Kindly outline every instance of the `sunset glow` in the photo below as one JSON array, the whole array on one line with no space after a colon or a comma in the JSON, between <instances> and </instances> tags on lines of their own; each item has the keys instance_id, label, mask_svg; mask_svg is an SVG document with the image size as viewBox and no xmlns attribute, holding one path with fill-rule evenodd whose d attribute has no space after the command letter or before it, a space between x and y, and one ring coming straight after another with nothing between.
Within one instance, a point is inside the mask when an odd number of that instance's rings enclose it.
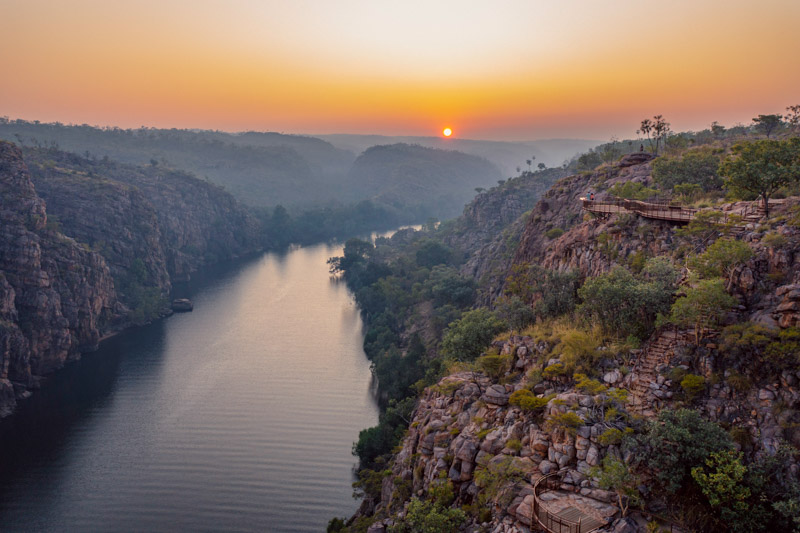
<instances>
[{"instance_id":1,"label":"sunset glow","mask_svg":"<svg viewBox=\"0 0 800 533\"><path fill-rule=\"evenodd\" d=\"M443 133L444 136L446 137L450 137L452 134L453 133L451 128L447 127L449 128L444 128Z\"/></svg>"},{"instance_id":2,"label":"sunset glow","mask_svg":"<svg viewBox=\"0 0 800 533\"><path fill-rule=\"evenodd\" d=\"M800 3L795 0L734 1L682 0L667 2L565 0L559 3L506 0L501 3L452 1L391 3L357 0L335 2L235 0L229 3L170 0L132 2L11 0L0 6L0 65L4 80L0 87L0 116L127 127L150 126L321 133L375 133L425 135L435 123L457 118L460 137L506 139L631 136L641 118L663 113L677 130L702 129L715 120L724 124L747 123L758 113L781 113L786 106L799 103L800 71L792 61L800 45Z\"/></svg>"}]
</instances>

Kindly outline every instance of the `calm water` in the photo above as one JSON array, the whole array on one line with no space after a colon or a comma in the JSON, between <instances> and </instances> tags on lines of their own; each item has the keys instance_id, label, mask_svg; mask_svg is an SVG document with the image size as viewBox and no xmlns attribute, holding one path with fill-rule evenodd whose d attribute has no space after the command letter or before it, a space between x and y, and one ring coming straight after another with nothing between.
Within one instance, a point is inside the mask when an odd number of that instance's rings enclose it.
<instances>
[{"instance_id":1,"label":"calm water","mask_svg":"<svg viewBox=\"0 0 800 533\"><path fill-rule=\"evenodd\" d=\"M323 531L330 517L352 514L358 503L350 497L354 458L349 451L360 430L377 422L377 407L370 392L371 374L362 347L362 321L346 287L329 279L325 259L342 251L337 247L322 245L290 251L286 255L268 254L215 276L215 280L184 288L193 298L196 311L125 333L104 343L101 350L60 371L11 418L0 422L0 531Z\"/></svg>"}]
</instances>

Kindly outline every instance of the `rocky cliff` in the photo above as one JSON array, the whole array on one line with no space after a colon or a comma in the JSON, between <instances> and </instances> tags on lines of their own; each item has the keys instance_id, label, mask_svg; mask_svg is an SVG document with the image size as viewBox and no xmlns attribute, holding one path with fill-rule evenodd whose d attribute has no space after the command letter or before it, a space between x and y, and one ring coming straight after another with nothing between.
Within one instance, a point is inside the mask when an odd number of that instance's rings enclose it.
<instances>
[{"instance_id":1,"label":"rocky cliff","mask_svg":"<svg viewBox=\"0 0 800 533\"><path fill-rule=\"evenodd\" d=\"M259 223L234 198L219 187L180 171L157 166L137 167L106 160L93 160L58 150L31 150L25 150L34 182L67 234L98 248L112 264L131 264L131 259L138 257L145 263L151 284L168 289L165 269L171 279L184 279L203 265L229 260L259 250L263 245ZM112 242L116 245L105 253L103 244Z\"/></svg>"},{"instance_id":2,"label":"rocky cliff","mask_svg":"<svg viewBox=\"0 0 800 533\"><path fill-rule=\"evenodd\" d=\"M45 204L37 195L20 152L12 144L1 142L0 150L0 414L8 414L14 407L16 398L23 397L36 385L38 377L62 366L67 359L85 349L96 346L105 327L116 316L116 294L112 276L102 256L48 226Z\"/></svg>"},{"instance_id":3,"label":"rocky cliff","mask_svg":"<svg viewBox=\"0 0 800 533\"><path fill-rule=\"evenodd\" d=\"M24 156L13 144L2 142L0 146L0 331L0 416L12 411L17 400L36 387L40 377L62 366L68 359L95 347L103 335L132 324L146 322L162 314L174 280L184 279L203 266L250 254L264 247L259 223L228 194L218 187L181 172L155 166L135 167L105 160L94 160L52 149L26 149Z\"/></svg>"}]
</instances>

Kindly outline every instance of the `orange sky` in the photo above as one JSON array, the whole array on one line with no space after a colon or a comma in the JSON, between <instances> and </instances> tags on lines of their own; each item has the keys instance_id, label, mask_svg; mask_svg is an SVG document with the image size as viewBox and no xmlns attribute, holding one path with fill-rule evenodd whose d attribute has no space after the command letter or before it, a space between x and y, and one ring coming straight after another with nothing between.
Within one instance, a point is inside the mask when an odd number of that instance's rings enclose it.
<instances>
[{"instance_id":1,"label":"orange sky","mask_svg":"<svg viewBox=\"0 0 800 533\"><path fill-rule=\"evenodd\" d=\"M434 135L450 124L458 137L519 140L555 137L605 138L632 136L641 119L661 112L677 130L702 129L715 120L727 125L747 123L758 113L781 113L787 105L800 104L800 0L605 0L422 0L226 0L142 0L134 2L87 0L1 0L0 5L0 117L108 125L270 130L297 133L374 133L396 135Z\"/></svg>"}]
</instances>

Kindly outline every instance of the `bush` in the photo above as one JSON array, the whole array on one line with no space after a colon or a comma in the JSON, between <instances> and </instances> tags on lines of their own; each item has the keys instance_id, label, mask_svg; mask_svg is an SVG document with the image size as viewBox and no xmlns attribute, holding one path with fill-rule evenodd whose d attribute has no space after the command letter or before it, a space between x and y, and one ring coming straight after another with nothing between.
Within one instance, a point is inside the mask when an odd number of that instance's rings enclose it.
<instances>
[{"instance_id":1,"label":"bush","mask_svg":"<svg viewBox=\"0 0 800 533\"><path fill-rule=\"evenodd\" d=\"M564 230L562 228L554 227L546 232L545 235L548 239L552 240L557 238L564 234Z\"/></svg>"},{"instance_id":2,"label":"bush","mask_svg":"<svg viewBox=\"0 0 800 533\"><path fill-rule=\"evenodd\" d=\"M621 430L614 428L609 428L602 433L598 438L599 443L604 446L617 445L621 443L624 434Z\"/></svg>"},{"instance_id":3,"label":"bush","mask_svg":"<svg viewBox=\"0 0 800 533\"><path fill-rule=\"evenodd\" d=\"M478 358L476 361L476 367L489 377L496 380L505 374L509 369L511 357L506 355L487 355Z\"/></svg>"},{"instance_id":4,"label":"bush","mask_svg":"<svg viewBox=\"0 0 800 533\"><path fill-rule=\"evenodd\" d=\"M573 371L576 369L583 369L587 370L593 368L593 364L600 354L599 348L602 344L602 340L598 332L581 330L573 328L568 328L557 331L560 341L556 347L555 352L560 355L560 360L564 367L565 372Z\"/></svg>"},{"instance_id":5,"label":"bush","mask_svg":"<svg viewBox=\"0 0 800 533\"><path fill-rule=\"evenodd\" d=\"M700 394L705 391L706 379L702 376L691 374L687 374L682 380L680 384L684 392L687 401L691 402Z\"/></svg>"},{"instance_id":6,"label":"bush","mask_svg":"<svg viewBox=\"0 0 800 533\"><path fill-rule=\"evenodd\" d=\"M480 308L465 313L460 320L450 324L444 335L442 343L442 354L455 360L468 361L475 360L490 343L497 334L506 329L506 325L501 321L490 311L484 308Z\"/></svg>"},{"instance_id":7,"label":"bush","mask_svg":"<svg viewBox=\"0 0 800 533\"><path fill-rule=\"evenodd\" d=\"M591 395L596 395L607 391L608 388L597 380L589 378L586 375L578 373L573 376L576 381L575 387L584 392Z\"/></svg>"},{"instance_id":8,"label":"bush","mask_svg":"<svg viewBox=\"0 0 800 533\"><path fill-rule=\"evenodd\" d=\"M636 439L636 445L633 449L641 463L653 471L658 482L668 493L674 493L691 480L690 472L693 467L702 465L711 453L733 449L733 443L729 434L716 424L703 420L697 411L686 409L681 409L674 411L664 410L659 415L658 419L649 423L646 433Z\"/></svg>"},{"instance_id":9,"label":"bush","mask_svg":"<svg viewBox=\"0 0 800 533\"><path fill-rule=\"evenodd\" d=\"M564 413L559 413L548 418L545 424L548 431L559 430L563 430L574 437L577 433L577 429L584 424L583 420L573 411L568 411Z\"/></svg>"},{"instance_id":10,"label":"bush","mask_svg":"<svg viewBox=\"0 0 800 533\"><path fill-rule=\"evenodd\" d=\"M522 449L522 445L520 440L518 439L510 439L505 443L505 447L516 452L518 452Z\"/></svg>"},{"instance_id":11,"label":"bush","mask_svg":"<svg viewBox=\"0 0 800 533\"><path fill-rule=\"evenodd\" d=\"M653 179L661 187L666 190L673 189L683 184L695 185L705 191L720 190L722 186L722 181L717 172L721 158L707 149L689 150L681 158L665 157L660 157L653 162Z\"/></svg>"},{"instance_id":12,"label":"bush","mask_svg":"<svg viewBox=\"0 0 800 533\"><path fill-rule=\"evenodd\" d=\"M530 391L526 389L521 389L512 393L509 399L509 403L512 405L517 406L526 411L539 411L544 409L551 398L540 398L536 396Z\"/></svg>"},{"instance_id":13,"label":"bush","mask_svg":"<svg viewBox=\"0 0 800 533\"><path fill-rule=\"evenodd\" d=\"M583 316L599 324L606 333L615 335L623 338L632 335L642 338L647 336L653 327L658 313L667 313L673 292L672 286L666 285L661 281L644 281L636 279L627 269L617 266L609 273L589 279L577 292L583 302L578 309Z\"/></svg>"},{"instance_id":14,"label":"bush","mask_svg":"<svg viewBox=\"0 0 800 533\"><path fill-rule=\"evenodd\" d=\"M446 508L434 502L424 501L417 498L412 498L407 511L405 518L389 528L389 533L415 533L419 532L432 533L450 533L454 531L458 531L467 519L466 514L460 509Z\"/></svg>"}]
</instances>

